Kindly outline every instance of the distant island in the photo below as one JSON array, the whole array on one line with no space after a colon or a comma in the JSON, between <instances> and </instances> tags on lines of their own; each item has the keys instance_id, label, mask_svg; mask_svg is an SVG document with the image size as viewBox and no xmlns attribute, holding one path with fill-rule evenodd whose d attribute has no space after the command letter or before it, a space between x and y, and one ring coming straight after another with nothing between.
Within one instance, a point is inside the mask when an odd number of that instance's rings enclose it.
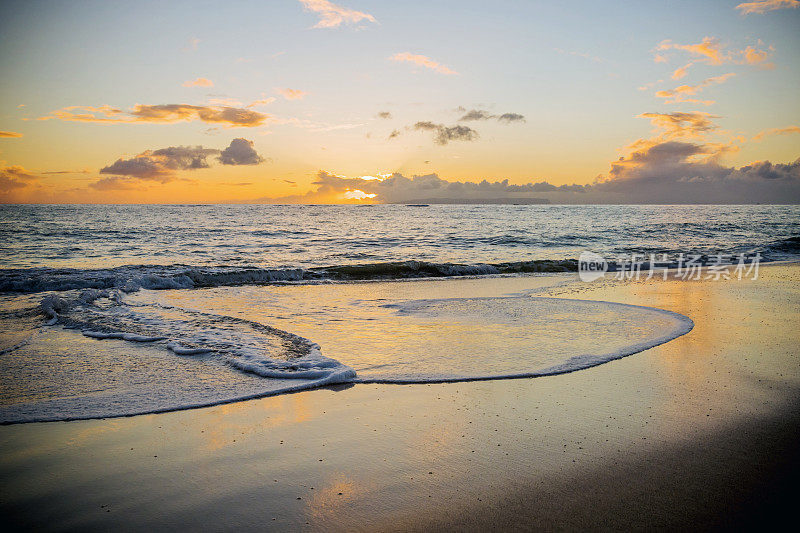
<instances>
[{"instance_id":1,"label":"distant island","mask_svg":"<svg viewBox=\"0 0 800 533\"><path fill-rule=\"evenodd\" d=\"M541 198L429 198L425 199L418 199L394 202L390 203L411 205L440 204L506 204L533 205L548 204L551 202L547 199Z\"/></svg>"}]
</instances>

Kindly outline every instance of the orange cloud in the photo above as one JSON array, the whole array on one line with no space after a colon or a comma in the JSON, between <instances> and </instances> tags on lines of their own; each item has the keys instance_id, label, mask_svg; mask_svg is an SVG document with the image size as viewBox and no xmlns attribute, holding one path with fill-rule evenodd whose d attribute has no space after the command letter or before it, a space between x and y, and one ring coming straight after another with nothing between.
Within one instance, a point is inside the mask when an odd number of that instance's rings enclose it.
<instances>
[{"instance_id":1,"label":"orange cloud","mask_svg":"<svg viewBox=\"0 0 800 533\"><path fill-rule=\"evenodd\" d=\"M288 100L297 100L301 99L307 95L308 93L304 91L295 89L291 89L287 88L281 89L276 88L275 90L281 95Z\"/></svg>"},{"instance_id":2,"label":"orange cloud","mask_svg":"<svg viewBox=\"0 0 800 533\"><path fill-rule=\"evenodd\" d=\"M266 105L273 103L277 99L274 97L269 97L263 99L257 100L253 102L246 106L248 108Z\"/></svg>"},{"instance_id":3,"label":"orange cloud","mask_svg":"<svg viewBox=\"0 0 800 533\"><path fill-rule=\"evenodd\" d=\"M23 134L17 132L7 131L0 131L0 138L19 138L23 136Z\"/></svg>"},{"instance_id":4,"label":"orange cloud","mask_svg":"<svg viewBox=\"0 0 800 533\"><path fill-rule=\"evenodd\" d=\"M717 39L709 37L705 37L701 42L696 44L682 45L673 43L669 40L662 41L655 50L660 51L664 51L672 49L682 50L687 52L694 56L704 57L709 64L718 65L722 64L724 60L722 50L722 46Z\"/></svg>"},{"instance_id":5,"label":"orange cloud","mask_svg":"<svg viewBox=\"0 0 800 533\"><path fill-rule=\"evenodd\" d=\"M14 189L27 187L33 183L38 181L39 177L21 166L17 165L13 165L0 168L0 193L7 193Z\"/></svg>"},{"instance_id":6,"label":"orange cloud","mask_svg":"<svg viewBox=\"0 0 800 533\"><path fill-rule=\"evenodd\" d=\"M675 112L671 113L644 113L637 116L639 118L648 118L654 127L653 136L646 139L640 139L625 147L622 151L630 153L645 150L656 145L675 140L702 140L708 134L718 129L712 120L720 117L704 112Z\"/></svg>"},{"instance_id":7,"label":"orange cloud","mask_svg":"<svg viewBox=\"0 0 800 533\"><path fill-rule=\"evenodd\" d=\"M59 120L75 122L106 123L172 123L197 120L207 123L219 123L229 127L254 127L262 125L270 119L269 115L247 109L225 106L199 106L187 104L175 104L149 105L137 104L128 112L106 105L97 107L83 106L70 106L54 111L50 115L38 118L38 120Z\"/></svg>"},{"instance_id":8,"label":"orange cloud","mask_svg":"<svg viewBox=\"0 0 800 533\"><path fill-rule=\"evenodd\" d=\"M770 11L788 8L795 8L800 7L800 1L796 0L765 0L753 2L743 3L736 6L736 9L741 11L742 15L751 14L763 14Z\"/></svg>"},{"instance_id":9,"label":"orange cloud","mask_svg":"<svg viewBox=\"0 0 800 533\"><path fill-rule=\"evenodd\" d=\"M707 105L713 104L714 100L699 100L688 97L695 95L700 92L705 88L711 85L723 83L735 75L735 73L728 73L723 75L709 78L696 85L682 85L670 90L662 90L655 93L655 97L667 99L665 103L673 103L686 102L701 103Z\"/></svg>"},{"instance_id":10,"label":"orange cloud","mask_svg":"<svg viewBox=\"0 0 800 533\"><path fill-rule=\"evenodd\" d=\"M789 126L791 127L779 128L774 128L762 131L755 135L752 139L754 141L759 141L768 136L779 135L787 135L791 134L800 133L800 127L796 126Z\"/></svg>"},{"instance_id":11,"label":"orange cloud","mask_svg":"<svg viewBox=\"0 0 800 533\"><path fill-rule=\"evenodd\" d=\"M212 81L205 78L199 77L196 79L191 81L187 81L182 84L183 87L211 87L214 85Z\"/></svg>"},{"instance_id":12,"label":"orange cloud","mask_svg":"<svg viewBox=\"0 0 800 533\"><path fill-rule=\"evenodd\" d=\"M725 51L723 46L717 38L705 37L700 43L683 45L674 43L669 40L662 41L656 48L656 52L661 52L669 50L680 50L688 53L694 58L683 66L676 69L672 75L672 79L680 79L686 76L689 68L699 63L717 66L729 63L752 65L761 64L765 67L769 67L773 65L764 63L775 49L771 46L764 50L749 46L745 50L731 51ZM667 59L662 54L656 53L654 58L658 62L663 62Z\"/></svg>"},{"instance_id":13,"label":"orange cloud","mask_svg":"<svg viewBox=\"0 0 800 533\"><path fill-rule=\"evenodd\" d=\"M398 53L388 59L399 62L408 62L425 67L440 73L450 75L459 74L457 72L444 65L437 62L426 56L413 54L408 52Z\"/></svg>"},{"instance_id":14,"label":"orange cloud","mask_svg":"<svg viewBox=\"0 0 800 533\"><path fill-rule=\"evenodd\" d=\"M317 13L320 19L314 28L332 28L340 26L343 23L357 23L363 20L375 23L376 19L370 14L354 10L337 5L327 0L299 0L306 10Z\"/></svg>"},{"instance_id":15,"label":"orange cloud","mask_svg":"<svg viewBox=\"0 0 800 533\"><path fill-rule=\"evenodd\" d=\"M768 50L763 50L757 49L749 45L746 49L740 52L741 59L738 60L737 63L751 65L761 65L762 68L766 69L770 69L774 68L774 64L766 62L774 48L770 46Z\"/></svg>"}]
</instances>

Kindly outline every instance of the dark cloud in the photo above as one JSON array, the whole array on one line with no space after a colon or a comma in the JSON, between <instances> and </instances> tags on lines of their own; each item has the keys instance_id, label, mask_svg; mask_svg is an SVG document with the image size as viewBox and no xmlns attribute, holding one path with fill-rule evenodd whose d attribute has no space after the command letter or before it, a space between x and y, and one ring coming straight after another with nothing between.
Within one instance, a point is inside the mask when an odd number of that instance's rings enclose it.
<instances>
[{"instance_id":1,"label":"dark cloud","mask_svg":"<svg viewBox=\"0 0 800 533\"><path fill-rule=\"evenodd\" d=\"M149 156L147 152L128 159L119 159L112 164L101 169L100 174L109 174L119 176L128 176L165 183L174 179L174 172L166 167L158 160Z\"/></svg>"},{"instance_id":2,"label":"dark cloud","mask_svg":"<svg viewBox=\"0 0 800 533\"><path fill-rule=\"evenodd\" d=\"M461 121L476 121L487 120L496 117L486 111L474 109L469 111L458 120Z\"/></svg>"},{"instance_id":3,"label":"dark cloud","mask_svg":"<svg viewBox=\"0 0 800 533\"><path fill-rule=\"evenodd\" d=\"M499 115L495 115L488 112L488 111L476 109L469 110L458 121L484 121L492 119L495 119L499 122L511 123L514 122L525 122L525 116L517 113L506 113ZM459 111L463 112L465 108L458 108Z\"/></svg>"},{"instance_id":4,"label":"dark cloud","mask_svg":"<svg viewBox=\"0 0 800 533\"><path fill-rule=\"evenodd\" d=\"M382 111L378 113L377 114L377 118L384 119L390 119L393 117L392 116L391 112L387 111Z\"/></svg>"},{"instance_id":5,"label":"dark cloud","mask_svg":"<svg viewBox=\"0 0 800 533\"><path fill-rule=\"evenodd\" d=\"M441 145L445 145L452 141L475 141L479 136L478 132L466 126L459 125L448 127L441 124L436 124L429 121L417 122L412 129L427 131L435 131L434 143Z\"/></svg>"},{"instance_id":6,"label":"dark cloud","mask_svg":"<svg viewBox=\"0 0 800 533\"><path fill-rule=\"evenodd\" d=\"M695 143L683 141L667 141L642 148L612 163L608 176L598 179L591 187L592 197L615 196L629 203L800 203L800 159L786 164L764 161L756 162L737 168L725 166L718 162L719 156L727 148L711 143Z\"/></svg>"},{"instance_id":7,"label":"dark cloud","mask_svg":"<svg viewBox=\"0 0 800 533\"><path fill-rule=\"evenodd\" d=\"M315 189L305 194L272 199L263 197L259 201L275 203L324 203L340 200L346 192L358 190L374 196L374 200L384 203L399 203L417 200L429 200L444 199L456 201L472 201L506 199L523 201L544 197L540 193L544 191L565 191L572 187L581 188L583 186L555 186L544 182L519 185L509 183L509 180L472 182L448 181L432 174L409 177L396 173L383 180L340 177L321 170L313 183Z\"/></svg>"},{"instance_id":8,"label":"dark cloud","mask_svg":"<svg viewBox=\"0 0 800 533\"><path fill-rule=\"evenodd\" d=\"M401 135L401 133L399 130L395 129L390 133L388 137L389 139L393 139Z\"/></svg>"},{"instance_id":9,"label":"dark cloud","mask_svg":"<svg viewBox=\"0 0 800 533\"><path fill-rule=\"evenodd\" d=\"M131 158L119 158L113 163L101 169L100 174L166 183L177 178L176 171L183 170L194 170L210 168L209 156L218 155L221 163L227 165L254 165L265 161L254 149L252 141L240 138L231 141L230 145L224 150L199 146L179 146L145 151ZM95 188L103 187L105 191L113 187L118 188L125 183L120 180L101 180L95 184Z\"/></svg>"},{"instance_id":10,"label":"dark cloud","mask_svg":"<svg viewBox=\"0 0 800 533\"><path fill-rule=\"evenodd\" d=\"M175 170L192 170L211 167L206 160L207 156L221 153L216 149L204 148L200 146L191 147L185 146L179 146L153 150L148 150L128 159L119 159L112 164L101 169L99 173L120 176L127 176L164 183L175 179Z\"/></svg>"},{"instance_id":11,"label":"dark cloud","mask_svg":"<svg viewBox=\"0 0 800 533\"><path fill-rule=\"evenodd\" d=\"M61 174L88 174L89 172L88 170L84 169L85 170L71 171L65 171L67 170L59 171L46 171L41 173L42 175Z\"/></svg>"},{"instance_id":12,"label":"dark cloud","mask_svg":"<svg viewBox=\"0 0 800 533\"><path fill-rule=\"evenodd\" d=\"M189 147L179 146L181 147L170 147L156 150L152 152L152 156L163 157L164 163L167 168L187 170L194 169L209 168L210 166L206 160L208 156L219 153L219 150L207 148L201 146Z\"/></svg>"},{"instance_id":13,"label":"dark cloud","mask_svg":"<svg viewBox=\"0 0 800 533\"><path fill-rule=\"evenodd\" d=\"M499 122L513 123L511 122L526 122L525 116L517 113L506 113L496 117Z\"/></svg>"},{"instance_id":14,"label":"dark cloud","mask_svg":"<svg viewBox=\"0 0 800 533\"><path fill-rule=\"evenodd\" d=\"M220 153L219 161L225 165L256 165L264 161L264 158L259 155L254 148L254 142L243 138L237 138L232 140L229 146Z\"/></svg>"},{"instance_id":15,"label":"dark cloud","mask_svg":"<svg viewBox=\"0 0 800 533\"><path fill-rule=\"evenodd\" d=\"M432 123L434 122L426 121L422 121L418 122L414 125L414 129L419 130L434 130L443 126Z\"/></svg>"}]
</instances>

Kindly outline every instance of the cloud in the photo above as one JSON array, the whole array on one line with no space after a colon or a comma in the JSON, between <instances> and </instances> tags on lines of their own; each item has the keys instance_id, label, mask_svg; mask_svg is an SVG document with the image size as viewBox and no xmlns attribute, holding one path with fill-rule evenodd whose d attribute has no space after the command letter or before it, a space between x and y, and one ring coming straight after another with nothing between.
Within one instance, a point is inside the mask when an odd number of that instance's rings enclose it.
<instances>
[{"instance_id":1,"label":"cloud","mask_svg":"<svg viewBox=\"0 0 800 533\"><path fill-rule=\"evenodd\" d=\"M12 190L27 187L39 180L39 177L35 174L18 165L10 165L12 166L0 167L0 193L6 193Z\"/></svg>"},{"instance_id":2,"label":"cloud","mask_svg":"<svg viewBox=\"0 0 800 533\"><path fill-rule=\"evenodd\" d=\"M275 90L287 100L298 100L304 98L308 93L301 90L285 88L283 89L276 88Z\"/></svg>"},{"instance_id":3,"label":"cloud","mask_svg":"<svg viewBox=\"0 0 800 533\"><path fill-rule=\"evenodd\" d=\"M313 28L332 28L337 27L344 23L351 24L357 23L361 21L377 22L375 18L370 14L354 10L334 4L326 0L299 0L306 10L317 13L319 17L319 21Z\"/></svg>"},{"instance_id":4,"label":"cloud","mask_svg":"<svg viewBox=\"0 0 800 533\"><path fill-rule=\"evenodd\" d=\"M9 131L0 131L0 138L18 138L23 137L23 134L15 132Z\"/></svg>"},{"instance_id":5,"label":"cloud","mask_svg":"<svg viewBox=\"0 0 800 533\"><path fill-rule=\"evenodd\" d=\"M343 199L354 200L374 199L377 195L376 193L366 193L363 191L357 189L353 190L347 189L343 194Z\"/></svg>"},{"instance_id":6,"label":"cloud","mask_svg":"<svg viewBox=\"0 0 800 533\"><path fill-rule=\"evenodd\" d=\"M401 132L399 130L395 129L389 134L388 139L393 139L400 136L401 134Z\"/></svg>"},{"instance_id":7,"label":"cloud","mask_svg":"<svg viewBox=\"0 0 800 533\"><path fill-rule=\"evenodd\" d=\"M207 123L222 124L228 127L253 127L264 125L272 116L247 109L227 106L201 106L186 104L173 104L151 105L137 104L128 112L106 105L97 107L83 106L70 106L54 111L49 115L41 117L37 120L59 120L75 122L104 123L112 124L127 123L159 123L163 124L197 120Z\"/></svg>"},{"instance_id":8,"label":"cloud","mask_svg":"<svg viewBox=\"0 0 800 533\"><path fill-rule=\"evenodd\" d=\"M737 50L727 51L718 39L711 37L704 37L700 43L692 44L678 44L668 40L664 40L654 49L657 53L672 50L680 50L688 53L693 59L683 66L676 69L672 75L672 79L681 79L687 75L689 68L697 64L704 64L716 66L732 63L734 64L753 65L761 64L763 68L770 68L774 66L766 61L775 49L771 46L766 49L760 49L750 46L743 50ZM655 57L661 62L668 61L665 55L656 53Z\"/></svg>"},{"instance_id":9,"label":"cloud","mask_svg":"<svg viewBox=\"0 0 800 533\"><path fill-rule=\"evenodd\" d=\"M723 75L709 78L696 85L682 85L670 90L662 90L655 93L656 97L666 99L665 103L679 103L683 102L700 103L707 105L715 103L713 100L700 100L689 97L697 94L707 87L713 85L723 83L735 75L735 73L728 73Z\"/></svg>"},{"instance_id":10,"label":"cloud","mask_svg":"<svg viewBox=\"0 0 800 533\"><path fill-rule=\"evenodd\" d=\"M800 1L796 0L765 0L753 2L743 3L736 6L736 9L741 11L742 15L751 14L763 14L769 11L791 8L796 8L800 7Z\"/></svg>"},{"instance_id":11,"label":"cloud","mask_svg":"<svg viewBox=\"0 0 800 533\"><path fill-rule=\"evenodd\" d=\"M462 116L458 121L472 121L487 120L495 117L495 115L490 114L486 111L482 110L472 109Z\"/></svg>"},{"instance_id":12,"label":"cloud","mask_svg":"<svg viewBox=\"0 0 800 533\"><path fill-rule=\"evenodd\" d=\"M90 173L88 169L82 169L84 170L79 170L71 171L67 170L53 171L47 171L41 172L42 175L61 174L88 174Z\"/></svg>"},{"instance_id":13,"label":"cloud","mask_svg":"<svg viewBox=\"0 0 800 533\"><path fill-rule=\"evenodd\" d=\"M119 158L113 163L101 169L100 174L164 183L177 179L177 170L195 170L209 168L208 156L219 155L218 160L225 165L253 165L261 163L265 160L254 150L252 141L240 138L231 141L230 145L224 150L199 146L179 146L145 151L130 158ZM110 188L113 184L116 188L127 183L121 180L96 182L98 187Z\"/></svg>"},{"instance_id":14,"label":"cloud","mask_svg":"<svg viewBox=\"0 0 800 533\"><path fill-rule=\"evenodd\" d=\"M710 64L715 65L721 65L724 61L724 57L721 44L718 39L710 37L704 37L700 43L694 44L684 45L673 43L669 40L662 41L655 49L659 51L664 51L672 49L682 50L687 52L692 56L701 57Z\"/></svg>"},{"instance_id":15,"label":"cloud","mask_svg":"<svg viewBox=\"0 0 800 533\"><path fill-rule=\"evenodd\" d=\"M479 136L478 132L466 126L460 125L449 127L439 124L435 124L429 121L417 122L413 127L414 130L435 131L434 143L441 145L445 145L452 141L475 141Z\"/></svg>"},{"instance_id":16,"label":"cloud","mask_svg":"<svg viewBox=\"0 0 800 533\"><path fill-rule=\"evenodd\" d=\"M505 113L497 117L497 120L500 122L512 123L513 122L527 122L524 116L520 114L516 113Z\"/></svg>"},{"instance_id":17,"label":"cloud","mask_svg":"<svg viewBox=\"0 0 800 533\"><path fill-rule=\"evenodd\" d=\"M525 116L517 113L506 113L499 115L494 115L484 110L473 109L466 112L462 117L457 120L462 121L483 121L493 119L495 119L499 122L511 123L514 122L525 122ZM457 109L462 112L465 110L461 107Z\"/></svg>"},{"instance_id":18,"label":"cloud","mask_svg":"<svg viewBox=\"0 0 800 533\"><path fill-rule=\"evenodd\" d=\"M446 66L439 63L426 56L412 54L408 52L404 52L402 53L398 53L390 57L390 60L398 62L409 62L435 71L447 75L455 75L459 73Z\"/></svg>"},{"instance_id":19,"label":"cloud","mask_svg":"<svg viewBox=\"0 0 800 533\"><path fill-rule=\"evenodd\" d=\"M89 187L99 191L128 190L141 190L143 189L135 180L128 177L116 176L112 176L110 177L102 178L88 185Z\"/></svg>"},{"instance_id":20,"label":"cloud","mask_svg":"<svg viewBox=\"0 0 800 533\"><path fill-rule=\"evenodd\" d=\"M636 116L639 118L648 118L657 131L660 130L659 134L649 141L661 142L681 138L693 139L698 138L718 128L712 119L720 117L704 112L684 112L660 113L648 112ZM639 140L635 145L643 140Z\"/></svg>"},{"instance_id":21,"label":"cloud","mask_svg":"<svg viewBox=\"0 0 800 533\"><path fill-rule=\"evenodd\" d=\"M205 78L199 77L191 81L187 81L182 84L183 87L211 87L214 85L212 81Z\"/></svg>"},{"instance_id":22,"label":"cloud","mask_svg":"<svg viewBox=\"0 0 800 533\"><path fill-rule=\"evenodd\" d=\"M181 104L172 104L170 105L137 105L131 113L137 120L156 122L175 122L183 120L200 120L207 123L221 123L233 126L253 127L263 124L270 116L250 110L224 106L220 107L196 106Z\"/></svg>"},{"instance_id":23,"label":"cloud","mask_svg":"<svg viewBox=\"0 0 800 533\"><path fill-rule=\"evenodd\" d=\"M380 202L385 203L401 203L415 200L434 199L471 200L507 198L507 197L523 199L537 197L532 195L546 191L576 191L584 189L579 185L554 186L544 182L515 185L506 180L492 182L485 180L479 183L466 181L447 181L434 174L407 177L397 173L378 177L368 176L357 178L349 178L332 174L325 171L319 171L313 184L314 188L305 194L288 196L277 198L261 198L257 201L272 203L329 203L347 200Z\"/></svg>"},{"instance_id":24,"label":"cloud","mask_svg":"<svg viewBox=\"0 0 800 533\"><path fill-rule=\"evenodd\" d=\"M773 203L800 202L800 159L788 164L774 164L768 161L755 162L739 168L728 167L720 164L718 158L720 153L715 145L673 141L652 145L613 163L608 177L599 180L590 188L594 196L620 197L629 203Z\"/></svg>"},{"instance_id":25,"label":"cloud","mask_svg":"<svg viewBox=\"0 0 800 533\"><path fill-rule=\"evenodd\" d=\"M754 141L759 141L768 136L779 135L784 135L795 134L800 133L800 127L796 126L791 126L783 128L774 128L762 131L755 135L752 139Z\"/></svg>"},{"instance_id":26,"label":"cloud","mask_svg":"<svg viewBox=\"0 0 800 533\"><path fill-rule=\"evenodd\" d=\"M262 99L256 100L246 106L248 108L256 107L261 106L268 105L276 101L276 97L268 97Z\"/></svg>"},{"instance_id":27,"label":"cloud","mask_svg":"<svg viewBox=\"0 0 800 533\"><path fill-rule=\"evenodd\" d=\"M157 156L153 151L149 150L128 159L119 158L113 163L101 169L99 174L108 174L118 176L126 176L163 183L171 181L176 178L175 171L180 167L174 162L170 161L168 157ZM203 168L209 165L205 163L190 168ZM188 166L183 169L190 169Z\"/></svg>"},{"instance_id":28,"label":"cloud","mask_svg":"<svg viewBox=\"0 0 800 533\"><path fill-rule=\"evenodd\" d=\"M431 200L474 201L494 201L501 198L511 202L536 198L548 200L553 203L589 204L594 203L700 204L709 203L800 203L800 158L791 163L754 162L737 168L722 165L708 156L714 150L700 144L670 141L649 148L613 164L609 175L587 185L555 185L545 181L511 184L509 180L472 182L444 180L435 174L407 177L397 173L381 181L341 177L321 171L313 184L315 188L303 195L261 200L279 203L328 203L361 197L346 193L357 190L365 194L363 199L384 203L398 203Z\"/></svg>"},{"instance_id":29,"label":"cloud","mask_svg":"<svg viewBox=\"0 0 800 533\"><path fill-rule=\"evenodd\" d=\"M232 140L229 146L220 153L219 160L223 165L257 165L265 160L255 151L253 142L243 138L237 138Z\"/></svg>"},{"instance_id":30,"label":"cloud","mask_svg":"<svg viewBox=\"0 0 800 533\"><path fill-rule=\"evenodd\" d=\"M392 115L391 112L387 111L382 111L377 113L377 118L384 119L392 119Z\"/></svg>"},{"instance_id":31,"label":"cloud","mask_svg":"<svg viewBox=\"0 0 800 533\"><path fill-rule=\"evenodd\" d=\"M608 174L597 178L588 188L588 197L600 202L613 202L614 198L623 203L784 203L788 202L800 203L800 160L785 164L766 161L752 163L739 168L725 166L720 162L726 155L740 150L731 140L721 142L708 138L713 135L719 135L719 129L713 121L716 116L700 112L687 113L643 113L640 117L649 119L656 128L653 137L636 141L624 149L624 155L611 163Z\"/></svg>"},{"instance_id":32,"label":"cloud","mask_svg":"<svg viewBox=\"0 0 800 533\"><path fill-rule=\"evenodd\" d=\"M763 67L772 68L775 66L764 62L768 59L773 48L766 50L757 49L749 45L745 50L741 51L741 58L737 63L751 65L764 64Z\"/></svg>"}]
</instances>

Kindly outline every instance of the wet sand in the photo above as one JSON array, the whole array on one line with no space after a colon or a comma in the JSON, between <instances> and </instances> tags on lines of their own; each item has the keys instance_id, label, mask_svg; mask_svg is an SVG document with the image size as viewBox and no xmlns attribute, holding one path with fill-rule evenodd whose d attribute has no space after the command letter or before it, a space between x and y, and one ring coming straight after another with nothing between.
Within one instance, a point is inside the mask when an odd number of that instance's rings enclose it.
<instances>
[{"instance_id":1,"label":"wet sand","mask_svg":"<svg viewBox=\"0 0 800 533\"><path fill-rule=\"evenodd\" d=\"M639 354L571 374L532 379L426 385L359 385L312 391L188 411L117 419L0 427L0 510L6 521L20 527L58 530L167 528L333 530L653 528L692 527L704 529L760 524L791 512L785 487L797 482L800 415L800 266L779 265L761 268L759 280L603 282L556 287L536 294L652 306L688 315L696 324L689 334Z\"/></svg>"}]
</instances>

